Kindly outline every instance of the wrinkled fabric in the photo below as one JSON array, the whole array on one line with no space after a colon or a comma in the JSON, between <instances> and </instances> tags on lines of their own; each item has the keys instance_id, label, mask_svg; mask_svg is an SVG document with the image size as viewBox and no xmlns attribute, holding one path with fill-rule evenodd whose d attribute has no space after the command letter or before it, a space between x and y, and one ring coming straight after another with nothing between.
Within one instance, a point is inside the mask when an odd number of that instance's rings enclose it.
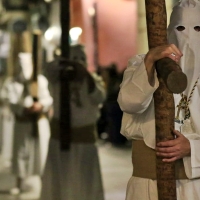
<instances>
[{"instance_id":1,"label":"wrinkled fabric","mask_svg":"<svg viewBox=\"0 0 200 200\"><path fill-rule=\"evenodd\" d=\"M120 91L118 97L118 102L124 113L123 114L121 133L129 139L144 140L147 146L154 149L155 147L155 119L153 93L158 87L158 81L155 71L155 84L153 88L148 82L146 70L144 63L144 55L138 55L129 60L127 68L124 73L124 77L120 87ZM188 80L188 84L184 94L189 96L193 87L199 76L200 72L200 58L199 54L200 34L197 27L200 26L200 1L196 0L181 0L174 8L171 17L170 24L168 30L168 37L169 43L175 43L183 53L180 63L182 70L187 76ZM188 180L179 180L176 182L177 186L177 196L178 200L185 200L192 199L196 200L200 199L199 187L200 187L200 135L200 125L199 121L200 117L200 105L199 101L200 97L200 81L198 81L194 90L189 106L191 115L190 120L193 122L194 128L193 132L182 132L187 139L188 137L191 148L191 156L184 157L183 159L185 170ZM157 200L157 190L156 181L141 178L131 177L128 184L127 191L126 200L138 199L149 200ZM175 107L176 107L181 99L180 94L174 94ZM180 131L180 126L175 122L175 128ZM184 113L181 111L180 117L184 118ZM178 29L179 25L182 29ZM177 114L177 106L175 112Z\"/></svg>"},{"instance_id":2,"label":"wrinkled fabric","mask_svg":"<svg viewBox=\"0 0 200 200\"><path fill-rule=\"evenodd\" d=\"M127 187L126 196L126 200L158 200L157 187L157 182L154 180L141 178L135 177L131 177L128 183ZM200 198L199 190L200 184L199 179L197 180L194 179L193 181L187 180L178 180L176 183L177 200L199 200Z\"/></svg>"}]
</instances>

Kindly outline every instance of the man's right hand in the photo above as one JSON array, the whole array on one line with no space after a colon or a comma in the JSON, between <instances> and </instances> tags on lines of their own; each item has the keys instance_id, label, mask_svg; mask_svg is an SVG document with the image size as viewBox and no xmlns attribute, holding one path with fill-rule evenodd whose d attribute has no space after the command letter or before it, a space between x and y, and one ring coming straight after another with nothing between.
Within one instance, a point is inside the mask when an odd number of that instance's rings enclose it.
<instances>
[{"instance_id":1,"label":"man's right hand","mask_svg":"<svg viewBox=\"0 0 200 200\"><path fill-rule=\"evenodd\" d=\"M156 47L149 50L144 59L144 61L146 68L149 82L151 86L153 86L155 82L154 77L154 70L155 72L154 64L156 61L166 57L170 58L176 62L179 62L180 59L183 55L181 51L173 44L168 44L170 45L165 45Z\"/></svg>"}]
</instances>

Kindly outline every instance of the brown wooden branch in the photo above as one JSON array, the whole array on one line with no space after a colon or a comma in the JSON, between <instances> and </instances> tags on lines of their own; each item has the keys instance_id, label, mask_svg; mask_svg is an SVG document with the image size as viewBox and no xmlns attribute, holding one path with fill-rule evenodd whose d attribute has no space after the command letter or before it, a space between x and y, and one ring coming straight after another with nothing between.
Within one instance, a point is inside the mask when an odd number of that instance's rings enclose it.
<instances>
[{"instance_id":1,"label":"brown wooden branch","mask_svg":"<svg viewBox=\"0 0 200 200\"><path fill-rule=\"evenodd\" d=\"M159 60L156 64L156 68L158 75L159 83L159 87L154 94L155 109L156 131L156 143L163 141L174 139L174 136L171 129L174 129L174 123L175 109L173 96L172 92L177 93L183 92L187 84L187 80L186 76L182 73L181 68L175 62L170 59L166 58ZM148 36L149 48L154 48L154 47L167 44L167 18L166 11L165 0L145 0L146 8L146 13ZM177 200L176 193L175 166L175 162L171 163L164 163L160 157L157 157L156 160L157 165L156 166L157 177L158 197L159 200Z\"/></svg>"},{"instance_id":2,"label":"brown wooden branch","mask_svg":"<svg viewBox=\"0 0 200 200\"><path fill-rule=\"evenodd\" d=\"M171 59L169 58L164 58L156 62L156 68L157 72L159 75L163 80L166 86L170 91L170 92L178 94L179 93L181 93L186 89L187 85L187 77L182 71L179 65Z\"/></svg>"}]
</instances>

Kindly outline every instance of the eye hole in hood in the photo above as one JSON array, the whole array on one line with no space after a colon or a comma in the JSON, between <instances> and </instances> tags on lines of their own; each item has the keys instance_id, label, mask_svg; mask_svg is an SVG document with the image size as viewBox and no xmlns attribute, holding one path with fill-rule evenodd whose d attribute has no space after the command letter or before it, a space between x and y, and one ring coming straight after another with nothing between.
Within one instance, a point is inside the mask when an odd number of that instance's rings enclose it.
<instances>
[{"instance_id":1,"label":"eye hole in hood","mask_svg":"<svg viewBox=\"0 0 200 200\"><path fill-rule=\"evenodd\" d=\"M178 31L182 31L185 30L185 27L183 26L179 26L176 28Z\"/></svg>"},{"instance_id":2,"label":"eye hole in hood","mask_svg":"<svg viewBox=\"0 0 200 200\"><path fill-rule=\"evenodd\" d=\"M200 26L195 26L194 29L195 31L200 32Z\"/></svg>"}]
</instances>

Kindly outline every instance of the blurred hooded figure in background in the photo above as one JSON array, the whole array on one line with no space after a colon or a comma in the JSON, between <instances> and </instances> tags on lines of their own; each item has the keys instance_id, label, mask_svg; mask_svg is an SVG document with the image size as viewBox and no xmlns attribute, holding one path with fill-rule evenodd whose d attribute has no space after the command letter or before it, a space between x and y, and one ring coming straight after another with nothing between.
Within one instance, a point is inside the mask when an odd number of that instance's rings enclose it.
<instances>
[{"instance_id":1,"label":"blurred hooded figure in background","mask_svg":"<svg viewBox=\"0 0 200 200\"><path fill-rule=\"evenodd\" d=\"M4 167L9 167L11 166L12 156L12 150L13 144L12 146L13 138L13 130L14 118L13 114L10 109L9 105L5 104L0 98L0 140L1 152L1 156L3 159L3 163ZM0 31L0 94L5 80L8 74L8 63L7 61L9 56L10 48L10 34L6 31Z\"/></svg>"},{"instance_id":2,"label":"blurred hooded figure in background","mask_svg":"<svg viewBox=\"0 0 200 200\"><path fill-rule=\"evenodd\" d=\"M39 176L42 176L46 160L50 135L50 130L48 116L47 117L48 112L51 107L53 100L49 93L48 86L48 81L43 75L39 74L37 77L37 100L33 99L30 93L30 86L32 78L33 72L32 56L31 53L25 53L19 52L18 56L19 64L16 63L16 68L14 74L14 76L7 79L4 84L1 95L2 99L8 103L15 117L13 147L13 172L17 177L17 187L10 191L14 194L22 193L20 198L26 198L27 192L33 188L28 188L28 185L25 183L28 178L36 175Z\"/></svg>"},{"instance_id":3,"label":"blurred hooded figure in background","mask_svg":"<svg viewBox=\"0 0 200 200\"><path fill-rule=\"evenodd\" d=\"M191 199L196 200L200 199L200 143L200 80L199 82L200 71L200 0L182 0L175 6L171 15L170 23L168 29L168 38L169 44L151 49L146 55L138 55L129 60L128 66L124 73L123 79L118 97L119 104L124 113L122 122L121 133L129 139L136 141L133 145L133 175L128 182L126 200L138 199L147 200L158 200L156 178L151 176L156 170L152 171L145 175L145 169L149 171L152 160L147 164L145 159L148 155L143 155L141 149L136 148L137 141L144 141L144 145L147 150L153 152L159 156L163 157L163 162L182 162L182 169L178 170L182 172L182 176L176 179L177 200L186 200ZM176 137L172 140L155 144L155 123L153 93L158 87L158 81L154 67L154 62L164 57L168 57L179 63L183 72L187 75L188 83L186 90L181 94L174 94L175 106L176 106L175 127L174 133ZM138 162L134 159L139 155L144 160L143 163L146 168L142 166L138 166Z\"/></svg>"},{"instance_id":4,"label":"blurred hooded figure in background","mask_svg":"<svg viewBox=\"0 0 200 200\"><path fill-rule=\"evenodd\" d=\"M105 87L101 77L94 72L92 73L87 71L87 59L83 46L78 44L70 47L70 61L74 62L74 74L72 79L69 83L70 91L70 98L71 140L70 149L66 151L63 151L56 149L57 155L54 148L50 145L47 164L45 169L45 173L43 179L43 183L41 199L44 200L48 199L49 200L59 199L64 200L104 200L104 196L98 154L97 148L95 143L97 138L96 127L96 123L100 114L100 106L105 99ZM59 61L58 62L54 61L51 66L48 67L47 72L47 77L50 83L50 91L54 99L53 108L53 116L51 121L52 125L52 143L59 148L59 132L60 92L59 66L55 66ZM62 60L66 67L70 65L69 62ZM53 160L57 160L57 165L53 164ZM57 129L55 125L57 121Z\"/></svg>"}]
</instances>

